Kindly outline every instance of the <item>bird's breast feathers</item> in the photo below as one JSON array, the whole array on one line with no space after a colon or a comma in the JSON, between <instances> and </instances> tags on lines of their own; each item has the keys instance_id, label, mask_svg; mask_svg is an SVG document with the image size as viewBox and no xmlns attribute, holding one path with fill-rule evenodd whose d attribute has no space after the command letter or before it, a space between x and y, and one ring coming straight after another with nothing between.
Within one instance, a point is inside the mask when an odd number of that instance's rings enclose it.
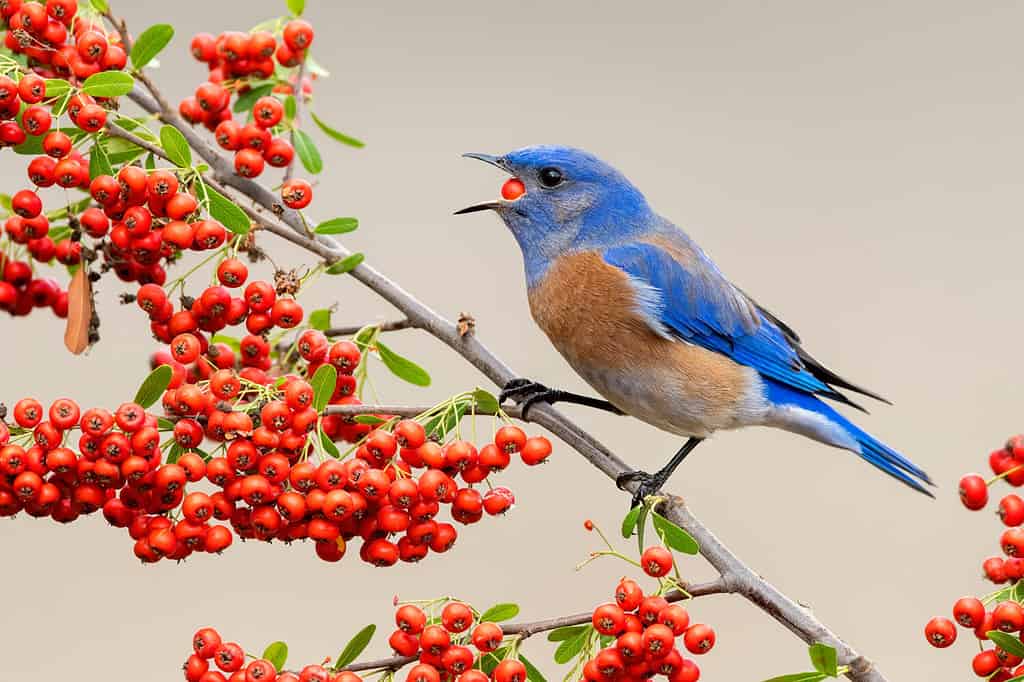
<instances>
[{"instance_id":1,"label":"bird's breast feathers","mask_svg":"<svg viewBox=\"0 0 1024 682\"><path fill-rule=\"evenodd\" d=\"M558 257L528 292L532 316L567 361L591 386L623 411L666 430L683 435L707 436L715 430L762 422L767 409L761 378L755 370L737 363L723 355L683 341L669 334L650 314L657 301L650 290L622 270L607 263L598 251L581 251Z\"/></svg>"}]
</instances>

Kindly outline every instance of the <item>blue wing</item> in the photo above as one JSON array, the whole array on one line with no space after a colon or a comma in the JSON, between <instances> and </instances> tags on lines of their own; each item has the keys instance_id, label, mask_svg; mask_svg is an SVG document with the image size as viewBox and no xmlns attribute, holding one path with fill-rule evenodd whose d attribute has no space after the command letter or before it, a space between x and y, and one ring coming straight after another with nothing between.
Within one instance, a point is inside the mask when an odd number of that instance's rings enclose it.
<instances>
[{"instance_id":1,"label":"blue wing","mask_svg":"<svg viewBox=\"0 0 1024 682\"><path fill-rule=\"evenodd\" d=\"M761 374L797 390L842 399L841 395L809 371L789 336L754 303L728 281L701 251L693 249L693 261L686 269L666 250L650 243L634 243L610 248L603 253L605 261L628 274L641 291L646 311L660 332L665 332L691 343L722 354L741 364L754 368Z\"/></svg>"}]
</instances>

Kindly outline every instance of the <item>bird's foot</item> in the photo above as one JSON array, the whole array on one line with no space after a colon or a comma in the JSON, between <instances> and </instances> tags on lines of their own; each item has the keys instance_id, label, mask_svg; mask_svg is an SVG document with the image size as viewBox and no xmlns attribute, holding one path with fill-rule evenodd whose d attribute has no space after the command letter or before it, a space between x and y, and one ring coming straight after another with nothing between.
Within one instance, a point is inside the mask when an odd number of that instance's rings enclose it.
<instances>
[{"instance_id":1,"label":"bird's foot","mask_svg":"<svg viewBox=\"0 0 1024 682\"><path fill-rule=\"evenodd\" d=\"M515 378L506 383L499 395L498 400L500 404L511 399L519 404L522 418L526 419L530 408L537 403L551 403L556 401L563 395L563 391L553 390L540 383L524 378Z\"/></svg>"},{"instance_id":2,"label":"bird's foot","mask_svg":"<svg viewBox=\"0 0 1024 682\"><path fill-rule=\"evenodd\" d=\"M633 493L629 509L642 505L647 497L658 493L666 482L671 472L667 473L663 470L653 474L640 470L621 473L616 478L616 486L621 490L625 490L625 486L634 482L639 482Z\"/></svg>"}]
</instances>

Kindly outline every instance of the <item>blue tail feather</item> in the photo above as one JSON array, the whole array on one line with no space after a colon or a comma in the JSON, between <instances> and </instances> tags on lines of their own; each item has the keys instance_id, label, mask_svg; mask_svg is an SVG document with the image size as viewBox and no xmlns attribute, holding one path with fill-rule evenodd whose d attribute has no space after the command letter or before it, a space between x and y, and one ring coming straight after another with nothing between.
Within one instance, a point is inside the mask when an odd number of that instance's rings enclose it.
<instances>
[{"instance_id":1,"label":"blue tail feather","mask_svg":"<svg viewBox=\"0 0 1024 682\"><path fill-rule=\"evenodd\" d=\"M809 435L832 445L853 451L878 468L912 488L929 496L935 497L923 484L933 485L929 476L907 458L864 431L814 395L799 391L765 377L766 396L771 404L781 406L791 406L811 413L826 420L828 427ZM837 428L845 438L835 438ZM805 434L810 425L802 424Z\"/></svg>"}]
</instances>

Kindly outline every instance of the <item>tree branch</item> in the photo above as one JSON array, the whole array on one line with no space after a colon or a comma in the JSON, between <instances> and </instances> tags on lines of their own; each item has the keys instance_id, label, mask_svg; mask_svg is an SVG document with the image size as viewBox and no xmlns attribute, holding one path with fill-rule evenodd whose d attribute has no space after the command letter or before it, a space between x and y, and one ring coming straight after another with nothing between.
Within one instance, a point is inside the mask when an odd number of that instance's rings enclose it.
<instances>
[{"instance_id":1,"label":"tree branch","mask_svg":"<svg viewBox=\"0 0 1024 682\"><path fill-rule=\"evenodd\" d=\"M719 572L729 591L743 596L807 643L822 642L837 649L840 664L851 667L847 677L858 682L884 682L886 678L867 660L830 630L807 609L800 606L750 569L692 514L680 498L666 493L667 501L660 510L666 517L690 533L699 542L701 553ZM139 106L180 130L190 145L209 166L215 181L236 191L252 202L239 201L239 206L263 227L331 263L344 259L350 252L333 239L324 235L309 236L301 217L294 211L282 207L276 195L258 183L236 175L230 162L208 143L155 93L151 96L136 87L129 96ZM427 332L447 345L499 387L520 375L516 373L473 335L462 336L454 323L435 312L370 265L364 262L348 273L404 313L411 326ZM530 420L545 428L579 453L589 462L612 480L632 468L592 436L551 406L539 404L530 409ZM635 485L625 486L632 492Z\"/></svg>"},{"instance_id":2,"label":"tree branch","mask_svg":"<svg viewBox=\"0 0 1024 682\"><path fill-rule=\"evenodd\" d=\"M536 621L501 625L503 634L517 636L521 641L537 634L561 628L591 623L593 611L589 611L572 615ZM721 579L685 586L687 593L673 591L665 594L664 598L670 603L698 597L725 593L729 591L726 583ZM351 671L378 670L396 670L417 660L418 656L394 656L373 660L353 663L342 669Z\"/></svg>"}]
</instances>

